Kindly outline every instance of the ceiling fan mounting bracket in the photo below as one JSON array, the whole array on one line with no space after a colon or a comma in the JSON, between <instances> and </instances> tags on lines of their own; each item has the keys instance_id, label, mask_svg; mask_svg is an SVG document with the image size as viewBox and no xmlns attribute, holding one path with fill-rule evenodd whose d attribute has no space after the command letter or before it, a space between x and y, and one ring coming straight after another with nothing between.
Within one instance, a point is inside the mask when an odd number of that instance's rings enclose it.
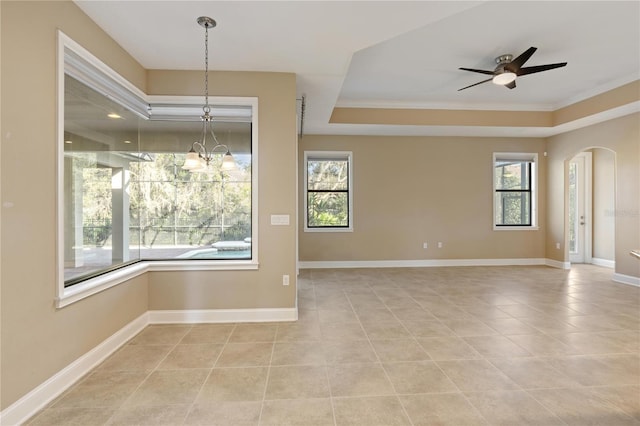
<instances>
[{"instance_id":1,"label":"ceiling fan mounting bracket","mask_svg":"<svg viewBox=\"0 0 640 426\"><path fill-rule=\"evenodd\" d=\"M495 62L500 65L502 65L511 62L513 58L513 55L509 54L505 54L495 58Z\"/></svg>"}]
</instances>

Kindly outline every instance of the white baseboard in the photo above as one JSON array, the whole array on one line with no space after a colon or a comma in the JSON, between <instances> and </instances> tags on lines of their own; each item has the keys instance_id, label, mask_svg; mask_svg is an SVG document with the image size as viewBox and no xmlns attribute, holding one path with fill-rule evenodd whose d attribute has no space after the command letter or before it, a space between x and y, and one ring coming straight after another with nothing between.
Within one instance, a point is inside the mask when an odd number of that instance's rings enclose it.
<instances>
[{"instance_id":1,"label":"white baseboard","mask_svg":"<svg viewBox=\"0 0 640 426\"><path fill-rule=\"evenodd\" d=\"M148 312L150 324L176 323L218 323L241 322L271 322L294 321L298 320L298 313L297 308L265 308L261 309L223 309L201 310L157 310Z\"/></svg>"},{"instance_id":2,"label":"white baseboard","mask_svg":"<svg viewBox=\"0 0 640 426\"><path fill-rule=\"evenodd\" d=\"M612 280L615 282L634 286L640 287L640 277L636 277L622 274L618 273L614 273L613 276Z\"/></svg>"},{"instance_id":3,"label":"white baseboard","mask_svg":"<svg viewBox=\"0 0 640 426\"><path fill-rule=\"evenodd\" d=\"M554 260L555 259L545 259L545 264L548 266L561 269L567 270L571 269L571 264L570 262Z\"/></svg>"},{"instance_id":4,"label":"white baseboard","mask_svg":"<svg viewBox=\"0 0 640 426\"><path fill-rule=\"evenodd\" d=\"M549 259L533 258L515 258L511 259L429 259L407 260L390 260L368 261L303 261L299 262L299 269L348 268L391 268L414 267L437 267L460 266L511 266L534 265L546 265Z\"/></svg>"},{"instance_id":5,"label":"white baseboard","mask_svg":"<svg viewBox=\"0 0 640 426\"><path fill-rule=\"evenodd\" d=\"M54 375L0 413L0 424L5 426L22 424L103 361L148 325L148 313L144 313L85 354Z\"/></svg>"},{"instance_id":6,"label":"white baseboard","mask_svg":"<svg viewBox=\"0 0 640 426\"><path fill-rule=\"evenodd\" d=\"M97 346L70 364L0 413L0 425L7 426L20 425L26 421L117 350L137 334L150 324L176 323L259 322L294 321L298 318L298 308L281 308L279 309L243 309L148 311L122 328Z\"/></svg>"},{"instance_id":7,"label":"white baseboard","mask_svg":"<svg viewBox=\"0 0 640 426\"><path fill-rule=\"evenodd\" d=\"M611 260L604 259L598 258L592 258L591 261L592 264L598 266L606 267L608 268L615 269L615 261Z\"/></svg>"}]
</instances>

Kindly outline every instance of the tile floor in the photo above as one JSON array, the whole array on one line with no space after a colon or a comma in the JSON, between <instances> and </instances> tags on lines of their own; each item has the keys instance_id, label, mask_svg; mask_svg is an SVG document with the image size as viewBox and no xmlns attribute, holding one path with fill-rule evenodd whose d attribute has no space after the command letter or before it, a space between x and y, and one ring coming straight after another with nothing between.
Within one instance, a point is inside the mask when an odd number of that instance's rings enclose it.
<instances>
[{"instance_id":1,"label":"tile floor","mask_svg":"<svg viewBox=\"0 0 640 426\"><path fill-rule=\"evenodd\" d=\"M304 270L299 279L300 321L293 323L151 325L31 420L30 425L450 425L640 425L640 289L611 282L612 270L591 266L575 266L570 272L546 267L492 267L335 270Z\"/></svg>"}]
</instances>

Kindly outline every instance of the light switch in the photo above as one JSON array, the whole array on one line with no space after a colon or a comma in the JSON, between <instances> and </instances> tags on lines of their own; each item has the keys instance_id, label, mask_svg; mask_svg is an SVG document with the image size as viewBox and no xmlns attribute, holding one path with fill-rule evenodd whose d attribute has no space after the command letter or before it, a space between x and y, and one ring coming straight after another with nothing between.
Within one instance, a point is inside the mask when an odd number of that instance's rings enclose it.
<instances>
[{"instance_id":1,"label":"light switch","mask_svg":"<svg viewBox=\"0 0 640 426\"><path fill-rule=\"evenodd\" d=\"M288 215L271 215L271 225L289 225L290 223L290 216Z\"/></svg>"}]
</instances>

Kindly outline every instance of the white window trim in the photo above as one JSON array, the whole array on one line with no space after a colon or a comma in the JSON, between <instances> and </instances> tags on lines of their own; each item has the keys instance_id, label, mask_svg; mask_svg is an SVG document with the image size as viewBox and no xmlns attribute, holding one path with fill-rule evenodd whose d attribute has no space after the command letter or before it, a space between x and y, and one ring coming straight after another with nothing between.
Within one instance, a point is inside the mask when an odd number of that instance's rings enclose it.
<instances>
[{"instance_id":1,"label":"white window trim","mask_svg":"<svg viewBox=\"0 0 640 426\"><path fill-rule=\"evenodd\" d=\"M131 95L122 101L129 104L138 99L147 104L161 104L193 106L202 104L202 97L190 96L150 96L141 91L127 80L58 29L57 74L57 167L56 178L57 206L56 210L57 236L57 276L55 304L58 309L149 272L156 271L188 271L255 270L259 269L258 251L258 219L259 215L258 200L258 97L209 97L211 105L239 105L250 106L252 111L252 229L251 260L174 260L140 261L103 274L66 288L64 286L64 191L60 189L64 183L64 102L65 50L70 51L84 60L98 72L104 74L117 91ZM138 115L143 111L138 104Z\"/></svg>"},{"instance_id":2,"label":"white window trim","mask_svg":"<svg viewBox=\"0 0 640 426\"><path fill-rule=\"evenodd\" d=\"M539 230L538 223L538 172L539 166L537 153L496 152L494 152L492 158L492 171L491 175L492 185L492 226L494 231L535 231ZM532 222L531 226L524 225L522 226L497 226L495 222L496 215L495 198L496 194L495 177L494 173L496 160L506 158L514 160L521 160L532 161L532 165L531 196L531 218Z\"/></svg>"},{"instance_id":3,"label":"white window trim","mask_svg":"<svg viewBox=\"0 0 640 426\"><path fill-rule=\"evenodd\" d=\"M353 203L353 153L350 151L304 151L304 181L303 185L304 189L304 232L317 232L324 233L329 232L333 233L340 232L353 232L353 220L354 216ZM349 190L348 194L349 212L349 220L348 227L324 227L320 228L312 227L308 227L308 199L307 188L308 190L307 162L309 157L333 158L342 160L346 158L348 162L349 174Z\"/></svg>"}]
</instances>

